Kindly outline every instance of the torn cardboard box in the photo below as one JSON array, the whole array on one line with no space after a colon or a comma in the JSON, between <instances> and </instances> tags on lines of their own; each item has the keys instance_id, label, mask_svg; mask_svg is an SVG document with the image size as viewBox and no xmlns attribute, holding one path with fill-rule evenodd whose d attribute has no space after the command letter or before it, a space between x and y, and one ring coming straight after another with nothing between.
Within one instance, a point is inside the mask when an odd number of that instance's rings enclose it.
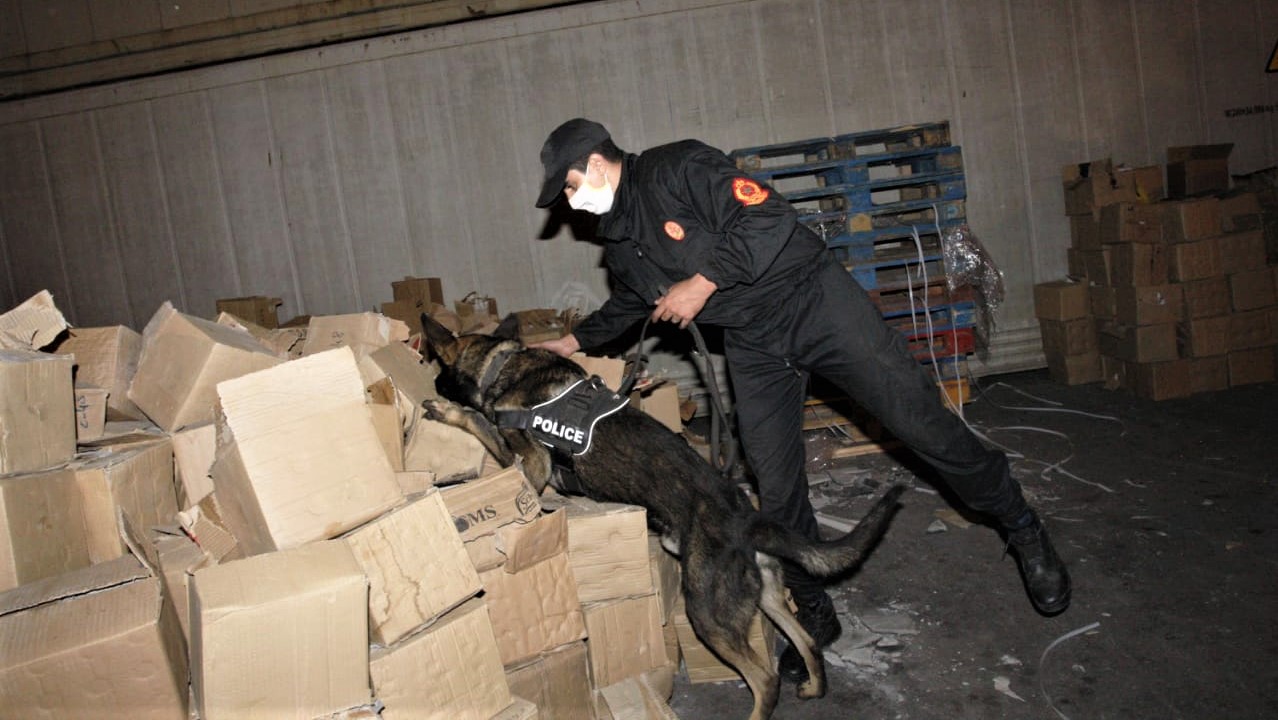
<instances>
[{"instance_id":1,"label":"torn cardboard box","mask_svg":"<svg viewBox=\"0 0 1278 720\"><path fill-rule=\"evenodd\" d=\"M165 601L159 579L131 553L113 560L25 586L0 595L0 717L31 717L100 718L106 720L185 720L189 717L186 652L176 615Z\"/></svg>"},{"instance_id":2,"label":"torn cardboard box","mask_svg":"<svg viewBox=\"0 0 1278 720\"><path fill-rule=\"evenodd\" d=\"M166 301L149 322L143 332L143 343L137 371L130 386L128 396L156 425L170 432L186 426L212 421L214 415L215 387L219 382L278 365L280 361L247 333L222 326L210 321L182 314Z\"/></svg>"},{"instance_id":3,"label":"torn cardboard box","mask_svg":"<svg viewBox=\"0 0 1278 720\"><path fill-rule=\"evenodd\" d=\"M487 719L508 707L512 700L505 678L485 599L475 598L446 614L436 623L390 647L373 649L368 668L376 695L384 705L383 720L432 720Z\"/></svg>"},{"instance_id":4,"label":"torn cardboard box","mask_svg":"<svg viewBox=\"0 0 1278 720\"><path fill-rule=\"evenodd\" d=\"M214 491L210 472L216 454L216 427L213 422L185 428L171 435L174 459L176 484L180 509L190 508Z\"/></svg>"},{"instance_id":5,"label":"torn cardboard box","mask_svg":"<svg viewBox=\"0 0 1278 720\"><path fill-rule=\"evenodd\" d=\"M383 513L402 499L391 465L378 436L352 349L344 347L303 358L218 384L221 412L218 422L218 448L212 470L214 486L228 526L247 555L294 547L311 541L332 538Z\"/></svg>"},{"instance_id":6,"label":"torn cardboard box","mask_svg":"<svg viewBox=\"0 0 1278 720\"><path fill-rule=\"evenodd\" d=\"M164 440L145 445L134 446L118 451L101 451L80 456L68 467L75 476L81 495L84 519L91 560L95 563L113 559L128 551L121 540L117 523L117 513L122 512L134 527L144 530L174 523L178 509L173 477L173 453L170 441Z\"/></svg>"},{"instance_id":7,"label":"torn cardboard box","mask_svg":"<svg viewBox=\"0 0 1278 720\"><path fill-rule=\"evenodd\" d=\"M584 603L629 596L647 595L653 592L649 553L646 509L641 507L616 503L602 503L582 497L563 498L563 512L567 517L569 562L577 585L580 600Z\"/></svg>"},{"instance_id":8,"label":"torn cardboard box","mask_svg":"<svg viewBox=\"0 0 1278 720\"><path fill-rule=\"evenodd\" d=\"M382 645L391 645L481 591L482 587L438 491L433 491L342 536L369 580L369 621L372 641Z\"/></svg>"},{"instance_id":9,"label":"torn cardboard box","mask_svg":"<svg viewBox=\"0 0 1278 720\"><path fill-rule=\"evenodd\" d=\"M658 600L654 592L644 596L618 599L582 605L588 636L587 644L593 687L602 688L669 664L665 649Z\"/></svg>"},{"instance_id":10,"label":"torn cardboard box","mask_svg":"<svg viewBox=\"0 0 1278 720\"><path fill-rule=\"evenodd\" d=\"M585 637L586 631L581 606L568 564L567 553L562 551L548 559L513 574L500 567L480 574L501 659L503 665L515 664L537 656L545 651Z\"/></svg>"},{"instance_id":11,"label":"torn cardboard box","mask_svg":"<svg viewBox=\"0 0 1278 720\"><path fill-rule=\"evenodd\" d=\"M531 700L538 707L544 720L596 720L591 709L592 689L590 685L587 652L584 641L575 641L543 653L535 658L506 669L506 678L512 694Z\"/></svg>"},{"instance_id":12,"label":"torn cardboard box","mask_svg":"<svg viewBox=\"0 0 1278 720\"><path fill-rule=\"evenodd\" d=\"M404 449L404 471L426 471L433 474L437 483L442 485L478 477L482 472L488 453L479 440L472 434L462 429L436 421L422 419L415 423Z\"/></svg>"},{"instance_id":13,"label":"torn cardboard box","mask_svg":"<svg viewBox=\"0 0 1278 720\"><path fill-rule=\"evenodd\" d=\"M38 293L11 310L0 315L0 348L5 349L39 350L51 344L69 326L56 306L50 293L46 290Z\"/></svg>"}]
</instances>

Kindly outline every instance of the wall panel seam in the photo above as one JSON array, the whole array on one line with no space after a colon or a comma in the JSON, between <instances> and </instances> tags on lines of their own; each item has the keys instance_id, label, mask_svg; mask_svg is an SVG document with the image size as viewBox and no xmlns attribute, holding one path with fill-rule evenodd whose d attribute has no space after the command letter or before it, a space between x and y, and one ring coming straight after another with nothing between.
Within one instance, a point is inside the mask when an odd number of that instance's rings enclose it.
<instances>
[{"instance_id":1,"label":"wall panel seam","mask_svg":"<svg viewBox=\"0 0 1278 720\"><path fill-rule=\"evenodd\" d=\"M185 277L178 251L176 233L173 225L168 185L160 155L160 145L155 123L153 101L148 101L145 106L148 124L148 132L154 154L154 170L159 182L160 208L164 216L164 228L168 235L170 258L173 263L175 281L181 306L187 313L198 314L192 307L185 289Z\"/></svg>"}]
</instances>

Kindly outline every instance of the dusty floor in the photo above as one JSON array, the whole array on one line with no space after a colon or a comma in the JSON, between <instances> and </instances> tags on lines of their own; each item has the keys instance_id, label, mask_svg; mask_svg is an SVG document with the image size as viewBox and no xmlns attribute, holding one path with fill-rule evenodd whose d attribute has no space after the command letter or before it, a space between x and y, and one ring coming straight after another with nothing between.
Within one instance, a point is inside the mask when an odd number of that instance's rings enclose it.
<instances>
[{"instance_id":1,"label":"dusty floor","mask_svg":"<svg viewBox=\"0 0 1278 720\"><path fill-rule=\"evenodd\" d=\"M1050 620L1035 614L996 533L980 524L967 527L935 489L892 457L879 455L839 462L813 490L814 503L861 512L869 505L868 489L899 480L913 485L885 539L859 573L831 588L845 626L844 639L826 654L831 688L822 700L801 701L785 686L774 718L1030 719L1278 718L1278 502L1278 384L1254 386L1157 403L1095 385L1072 388L1050 382L1043 371L982 379L983 394L964 408L969 423L1025 456L1014 461L1013 471L1049 523L1059 551L1070 564L1075 590L1070 610ZM671 705L682 719L746 718L752 697L742 683L690 684L680 675ZM1117 421L1041 409L1052 407L1114 417ZM1060 461L1073 477L1043 468ZM1055 406L1017 394L1017 389L1059 405Z\"/></svg>"}]
</instances>

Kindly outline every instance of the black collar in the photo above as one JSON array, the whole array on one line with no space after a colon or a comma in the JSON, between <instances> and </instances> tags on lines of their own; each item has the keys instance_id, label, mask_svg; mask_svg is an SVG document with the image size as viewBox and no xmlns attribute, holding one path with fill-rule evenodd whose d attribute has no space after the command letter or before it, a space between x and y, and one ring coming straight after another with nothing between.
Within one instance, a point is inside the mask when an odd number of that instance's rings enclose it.
<instances>
[{"instance_id":1,"label":"black collar","mask_svg":"<svg viewBox=\"0 0 1278 720\"><path fill-rule=\"evenodd\" d=\"M484 395L491 385L497 378L507 362L514 355L521 352L522 348L501 350L490 362L479 382L478 391L481 397Z\"/></svg>"}]
</instances>

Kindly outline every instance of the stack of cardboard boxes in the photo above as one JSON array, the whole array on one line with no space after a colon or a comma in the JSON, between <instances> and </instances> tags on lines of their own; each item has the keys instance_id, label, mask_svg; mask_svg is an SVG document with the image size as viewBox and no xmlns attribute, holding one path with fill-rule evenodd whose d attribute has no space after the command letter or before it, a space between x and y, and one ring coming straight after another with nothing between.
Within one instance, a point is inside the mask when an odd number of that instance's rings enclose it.
<instances>
[{"instance_id":1,"label":"stack of cardboard boxes","mask_svg":"<svg viewBox=\"0 0 1278 720\"><path fill-rule=\"evenodd\" d=\"M679 567L650 539L643 509L548 496L545 507L518 467L500 469L472 436L420 418L420 402L434 396L433 373L416 352L405 324L374 313L311 318L305 331L266 328L227 314L214 323L162 305L140 336L124 327L69 330L46 293L0 317L0 609L0 716L172 718L325 717L339 713L396 718L664 718L680 651L672 628ZM91 407L77 398L93 389L102 401ZM78 434L80 416L97 430Z\"/></svg>"},{"instance_id":2,"label":"stack of cardboard boxes","mask_svg":"<svg viewBox=\"0 0 1278 720\"><path fill-rule=\"evenodd\" d=\"M1275 290L1278 269L1267 264L1259 206L1253 193L1228 193L1227 147L1169 148L1168 183L1177 196L1163 200L1163 169L1159 166L1131 169L1114 168L1107 160L1064 168L1066 208L1071 220L1070 279L1036 285L1034 298L1050 373L1059 381L1074 384L1103 381L1110 387L1123 387L1149 399L1160 400L1274 379L1278 323Z\"/></svg>"}]
</instances>

